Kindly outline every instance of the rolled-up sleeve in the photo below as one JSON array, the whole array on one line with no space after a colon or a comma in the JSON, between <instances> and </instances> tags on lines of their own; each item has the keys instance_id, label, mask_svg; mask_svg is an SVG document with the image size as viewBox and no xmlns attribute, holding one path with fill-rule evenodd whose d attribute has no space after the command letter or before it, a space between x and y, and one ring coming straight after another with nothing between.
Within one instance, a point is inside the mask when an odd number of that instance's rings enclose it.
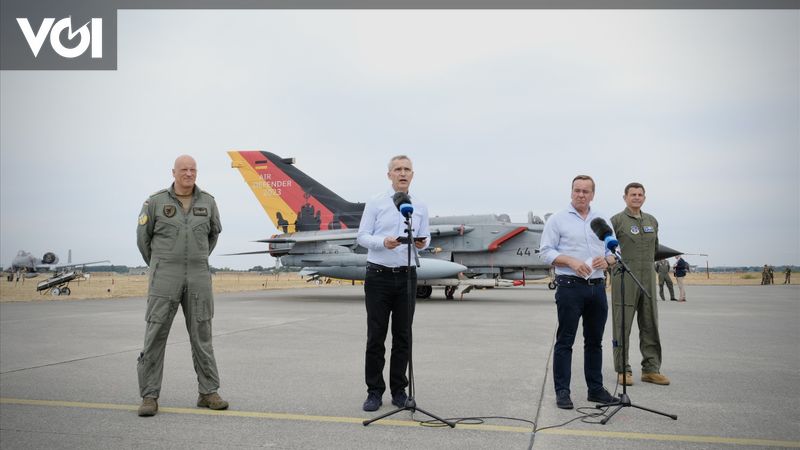
<instances>
[{"instance_id":1,"label":"rolled-up sleeve","mask_svg":"<svg viewBox=\"0 0 800 450\"><path fill-rule=\"evenodd\" d=\"M540 258L545 264L552 265L554 260L561 254L557 249L558 247L560 234L558 230L557 222L553 216L550 221L548 220L541 235L539 252Z\"/></svg>"}]
</instances>

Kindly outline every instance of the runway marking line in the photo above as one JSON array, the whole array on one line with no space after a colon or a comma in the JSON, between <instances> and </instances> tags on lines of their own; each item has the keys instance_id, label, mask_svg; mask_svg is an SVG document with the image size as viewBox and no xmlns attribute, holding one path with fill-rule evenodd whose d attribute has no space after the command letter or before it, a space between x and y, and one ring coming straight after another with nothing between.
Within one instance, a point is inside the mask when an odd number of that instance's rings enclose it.
<instances>
[{"instance_id":1,"label":"runway marking line","mask_svg":"<svg viewBox=\"0 0 800 450\"><path fill-rule=\"evenodd\" d=\"M556 428L539 431L540 434L586 437L596 437L635 440L646 440L668 442L703 443L800 448L800 441L791 441L764 439L732 438L716 436L678 435L626 432L615 432ZM218 411L207 409L164 407L159 406L159 412L179 414L204 415L313 422L344 423L361 425L365 418L295 414L228 410ZM138 405L65 401L0 398L0 404L16 405L62 407L105 410L138 411ZM531 432L530 427L508 426L481 424L458 424L456 428L470 430L527 433ZM383 419L374 424L411 427L421 427L420 422L409 420Z\"/></svg>"}]
</instances>

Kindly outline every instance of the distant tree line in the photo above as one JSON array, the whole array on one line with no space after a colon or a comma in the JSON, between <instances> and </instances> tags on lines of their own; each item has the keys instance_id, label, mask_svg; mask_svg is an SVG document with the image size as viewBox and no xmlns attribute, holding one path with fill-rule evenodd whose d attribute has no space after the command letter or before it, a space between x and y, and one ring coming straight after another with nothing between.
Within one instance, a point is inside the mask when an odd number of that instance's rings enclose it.
<instances>
[{"instance_id":1,"label":"distant tree line","mask_svg":"<svg viewBox=\"0 0 800 450\"><path fill-rule=\"evenodd\" d=\"M129 272L130 268L124 265L91 265L83 267L83 272L112 272L116 273L125 274Z\"/></svg>"},{"instance_id":2,"label":"distant tree line","mask_svg":"<svg viewBox=\"0 0 800 450\"><path fill-rule=\"evenodd\" d=\"M125 265L90 265L83 268L83 272L112 272L122 274L126 274L132 271L139 271L146 272L148 268L145 266L130 267ZM258 265L249 269L243 270L232 269L228 267L217 268L219 267L210 266L211 273L222 272L249 272L266 273L287 272L292 271L285 267L265 267Z\"/></svg>"},{"instance_id":3,"label":"distant tree line","mask_svg":"<svg viewBox=\"0 0 800 450\"><path fill-rule=\"evenodd\" d=\"M709 268L709 272L761 272L763 269L763 265L759 266L731 266L713 267ZM785 265L770 265L773 269L780 272L784 271L787 266ZM790 265L792 272L796 272L798 270L798 266Z\"/></svg>"}]
</instances>

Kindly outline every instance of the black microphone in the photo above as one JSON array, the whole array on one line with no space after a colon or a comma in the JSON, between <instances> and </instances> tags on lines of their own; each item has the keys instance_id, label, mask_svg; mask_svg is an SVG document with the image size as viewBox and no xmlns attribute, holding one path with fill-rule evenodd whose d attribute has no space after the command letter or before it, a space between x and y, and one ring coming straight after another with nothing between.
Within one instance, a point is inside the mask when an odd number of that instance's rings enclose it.
<instances>
[{"instance_id":1,"label":"black microphone","mask_svg":"<svg viewBox=\"0 0 800 450\"><path fill-rule=\"evenodd\" d=\"M592 230L600 240L604 241L606 248L613 253L619 245L619 241L614 238L612 229L608 225L604 219L597 217L590 222L590 226Z\"/></svg>"},{"instance_id":2,"label":"black microphone","mask_svg":"<svg viewBox=\"0 0 800 450\"><path fill-rule=\"evenodd\" d=\"M398 210L405 218L409 218L413 213L414 208L413 208L411 200L408 194L404 192L396 192L393 197L394 204Z\"/></svg>"}]
</instances>

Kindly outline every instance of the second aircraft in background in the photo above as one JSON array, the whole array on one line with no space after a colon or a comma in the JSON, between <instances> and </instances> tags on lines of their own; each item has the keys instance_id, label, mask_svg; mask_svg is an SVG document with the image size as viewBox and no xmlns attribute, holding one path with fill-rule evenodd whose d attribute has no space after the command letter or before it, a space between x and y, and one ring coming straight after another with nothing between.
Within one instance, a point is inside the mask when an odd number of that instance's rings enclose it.
<instances>
[{"instance_id":1,"label":"second aircraft in background","mask_svg":"<svg viewBox=\"0 0 800 450\"><path fill-rule=\"evenodd\" d=\"M366 250L357 245L356 237L364 204L348 202L295 167L293 159L280 157L267 151L229 151L233 168L237 168L280 233L258 241L269 244L268 250L246 253L267 253L279 259L282 265L301 269L301 274L363 281L366 268ZM550 269L537 256L544 220L529 213L527 223L512 223L507 215L484 214L440 217L430 217L431 242L427 251L421 253L417 297L429 298L433 286L444 286L446 298L452 298L458 290L461 295L476 287L509 286L547 277Z\"/></svg>"}]
</instances>

